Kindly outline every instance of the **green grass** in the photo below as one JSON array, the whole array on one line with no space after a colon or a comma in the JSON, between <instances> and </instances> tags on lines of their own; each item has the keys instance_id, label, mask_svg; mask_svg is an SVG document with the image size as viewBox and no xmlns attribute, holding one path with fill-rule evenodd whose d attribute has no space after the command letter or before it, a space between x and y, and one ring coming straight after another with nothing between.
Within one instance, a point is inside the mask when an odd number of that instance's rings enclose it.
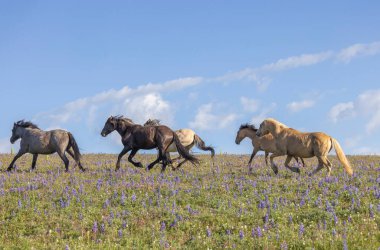
<instances>
[{"instance_id":1,"label":"green grass","mask_svg":"<svg viewBox=\"0 0 380 250\"><path fill-rule=\"evenodd\" d=\"M0 177L0 249L113 249L173 248L198 249L215 249L226 248L251 249L343 249L345 244L349 249L378 249L380 245L380 157L370 156L357 156L349 157L355 172L354 177L348 177L334 156L330 157L334 165L331 177L326 177L326 169L311 178L306 175L315 168L316 161L306 160L307 167L301 169L300 176L280 166L277 177L264 163L262 156L255 159L252 173L248 173L246 165L249 156L217 155L213 167L209 156L200 156L202 163L198 168L186 163L180 171L172 171L169 167L162 176L157 165L152 171L135 168L123 160L121 171L114 172L116 155L83 155L83 165L89 170L84 173L70 165L71 173L65 173L63 165L57 156L40 156L36 171L30 173L31 156L25 156L18 160L16 171L9 173L4 171L11 160L11 155L0 155L1 170ZM145 164L153 160L153 155L140 155L136 157ZM277 163L282 164L284 160L280 158Z\"/></svg>"}]
</instances>

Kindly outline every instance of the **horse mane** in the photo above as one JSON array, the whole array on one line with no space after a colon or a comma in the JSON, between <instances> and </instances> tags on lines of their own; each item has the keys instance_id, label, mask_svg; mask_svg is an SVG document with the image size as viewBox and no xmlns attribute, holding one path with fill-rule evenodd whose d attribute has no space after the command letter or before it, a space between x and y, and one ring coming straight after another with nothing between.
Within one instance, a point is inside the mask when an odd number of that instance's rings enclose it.
<instances>
[{"instance_id":1,"label":"horse mane","mask_svg":"<svg viewBox=\"0 0 380 250\"><path fill-rule=\"evenodd\" d=\"M290 128L288 126L278 121L273 118L268 118L264 120L271 122L272 122L276 124L285 128Z\"/></svg>"},{"instance_id":2,"label":"horse mane","mask_svg":"<svg viewBox=\"0 0 380 250\"><path fill-rule=\"evenodd\" d=\"M144 126L156 126L161 125L160 122L160 120L156 119L148 119L144 124Z\"/></svg>"},{"instance_id":3,"label":"horse mane","mask_svg":"<svg viewBox=\"0 0 380 250\"><path fill-rule=\"evenodd\" d=\"M122 115L120 115L112 117L118 120L118 121L122 121L127 122L134 124L133 120L129 118L127 118Z\"/></svg>"},{"instance_id":4,"label":"horse mane","mask_svg":"<svg viewBox=\"0 0 380 250\"><path fill-rule=\"evenodd\" d=\"M17 126L25 128L40 129L37 125L29 121L27 121L21 120L16 123Z\"/></svg>"},{"instance_id":5,"label":"horse mane","mask_svg":"<svg viewBox=\"0 0 380 250\"><path fill-rule=\"evenodd\" d=\"M256 125L245 123L247 124L242 124L239 129L239 130L244 129L250 129L254 131L255 133L258 129L254 126Z\"/></svg>"}]
</instances>

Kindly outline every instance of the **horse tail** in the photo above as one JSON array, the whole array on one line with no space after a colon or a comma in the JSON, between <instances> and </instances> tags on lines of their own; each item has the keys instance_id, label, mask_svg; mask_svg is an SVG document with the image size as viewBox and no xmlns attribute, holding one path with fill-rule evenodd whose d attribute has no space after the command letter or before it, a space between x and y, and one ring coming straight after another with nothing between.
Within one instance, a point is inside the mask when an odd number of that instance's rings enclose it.
<instances>
[{"instance_id":1,"label":"horse tail","mask_svg":"<svg viewBox=\"0 0 380 250\"><path fill-rule=\"evenodd\" d=\"M81 157L81 152L80 154L79 148L76 142L76 141L73 136L70 132L68 132L69 138L69 146L70 146L73 148L74 152L74 159L78 162L79 162Z\"/></svg>"},{"instance_id":2,"label":"horse tail","mask_svg":"<svg viewBox=\"0 0 380 250\"><path fill-rule=\"evenodd\" d=\"M337 140L331 137L331 141L334 148L336 152L338 160L339 160L344 167L346 171L349 175L351 175L353 174L353 170L341 147Z\"/></svg>"},{"instance_id":3,"label":"horse tail","mask_svg":"<svg viewBox=\"0 0 380 250\"><path fill-rule=\"evenodd\" d=\"M215 153L215 152L214 148L210 146L206 146L204 142L199 136L195 134L194 136L194 140L195 144L197 147L198 148L205 151L210 151L211 153L211 157L214 157Z\"/></svg>"},{"instance_id":4,"label":"horse tail","mask_svg":"<svg viewBox=\"0 0 380 250\"><path fill-rule=\"evenodd\" d=\"M173 139L178 152L180 155L181 156L187 160L188 160L194 164L198 164L199 162L199 161L196 157L192 156L189 152L181 143L179 139L179 138L175 132L173 132Z\"/></svg>"}]
</instances>

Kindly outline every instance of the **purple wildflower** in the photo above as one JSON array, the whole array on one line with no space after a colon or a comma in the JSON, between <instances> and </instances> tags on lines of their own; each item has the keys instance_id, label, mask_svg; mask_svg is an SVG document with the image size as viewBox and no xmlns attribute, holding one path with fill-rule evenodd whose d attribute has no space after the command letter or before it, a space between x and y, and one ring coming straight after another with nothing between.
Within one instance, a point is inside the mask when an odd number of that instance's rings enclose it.
<instances>
[{"instance_id":1,"label":"purple wildflower","mask_svg":"<svg viewBox=\"0 0 380 250\"><path fill-rule=\"evenodd\" d=\"M257 232L257 237L262 237L263 236L261 228L258 226L256 230Z\"/></svg>"},{"instance_id":2,"label":"purple wildflower","mask_svg":"<svg viewBox=\"0 0 380 250\"><path fill-rule=\"evenodd\" d=\"M123 236L122 231L120 228L118 231L118 237L121 238L122 238L122 234Z\"/></svg>"},{"instance_id":3,"label":"purple wildflower","mask_svg":"<svg viewBox=\"0 0 380 250\"><path fill-rule=\"evenodd\" d=\"M131 198L134 203L136 200L136 196L134 192Z\"/></svg>"},{"instance_id":4,"label":"purple wildflower","mask_svg":"<svg viewBox=\"0 0 380 250\"><path fill-rule=\"evenodd\" d=\"M161 222L160 231L164 231L166 229L166 225L164 221Z\"/></svg>"},{"instance_id":5,"label":"purple wildflower","mask_svg":"<svg viewBox=\"0 0 380 250\"><path fill-rule=\"evenodd\" d=\"M304 227L303 223L301 223L299 229L299 237L302 237L304 233L305 230Z\"/></svg>"},{"instance_id":6,"label":"purple wildflower","mask_svg":"<svg viewBox=\"0 0 380 250\"><path fill-rule=\"evenodd\" d=\"M93 225L92 230L94 233L97 233L98 229L98 226L96 220Z\"/></svg>"},{"instance_id":7,"label":"purple wildflower","mask_svg":"<svg viewBox=\"0 0 380 250\"><path fill-rule=\"evenodd\" d=\"M211 235L211 231L208 227L206 230L206 233L207 237L211 237L212 233Z\"/></svg>"},{"instance_id":8,"label":"purple wildflower","mask_svg":"<svg viewBox=\"0 0 380 250\"><path fill-rule=\"evenodd\" d=\"M244 237L244 233L241 229L239 232L239 238L242 240Z\"/></svg>"}]
</instances>

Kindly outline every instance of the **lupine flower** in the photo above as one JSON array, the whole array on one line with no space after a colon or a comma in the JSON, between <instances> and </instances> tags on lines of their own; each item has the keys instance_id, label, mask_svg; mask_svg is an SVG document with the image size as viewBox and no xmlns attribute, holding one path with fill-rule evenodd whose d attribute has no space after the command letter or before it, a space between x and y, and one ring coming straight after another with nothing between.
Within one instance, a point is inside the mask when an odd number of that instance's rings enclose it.
<instances>
[{"instance_id":1,"label":"lupine flower","mask_svg":"<svg viewBox=\"0 0 380 250\"><path fill-rule=\"evenodd\" d=\"M241 229L239 232L239 238L242 240L244 237L244 233Z\"/></svg>"},{"instance_id":2,"label":"lupine flower","mask_svg":"<svg viewBox=\"0 0 380 250\"><path fill-rule=\"evenodd\" d=\"M94 233L97 233L98 229L98 226L96 220L93 225L92 230Z\"/></svg>"},{"instance_id":3,"label":"lupine flower","mask_svg":"<svg viewBox=\"0 0 380 250\"><path fill-rule=\"evenodd\" d=\"M211 237L212 233L211 235L211 231L208 227L206 230L206 233L207 237Z\"/></svg>"},{"instance_id":4,"label":"lupine flower","mask_svg":"<svg viewBox=\"0 0 380 250\"><path fill-rule=\"evenodd\" d=\"M122 238L122 234L123 236L122 231L120 228L118 231L118 237L121 238Z\"/></svg>"},{"instance_id":5,"label":"lupine flower","mask_svg":"<svg viewBox=\"0 0 380 250\"><path fill-rule=\"evenodd\" d=\"M100 233L104 234L105 232L105 225L103 222L100 227Z\"/></svg>"},{"instance_id":6,"label":"lupine flower","mask_svg":"<svg viewBox=\"0 0 380 250\"><path fill-rule=\"evenodd\" d=\"M166 225L164 221L161 222L160 231L164 231L166 229Z\"/></svg>"},{"instance_id":7,"label":"lupine flower","mask_svg":"<svg viewBox=\"0 0 380 250\"><path fill-rule=\"evenodd\" d=\"M304 229L305 231L303 223L301 223L299 229L299 236L302 237L304 233Z\"/></svg>"},{"instance_id":8,"label":"lupine flower","mask_svg":"<svg viewBox=\"0 0 380 250\"><path fill-rule=\"evenodd\" d=\"M134 192L131 198L134 203L136 200L136 196Z\"/></svg>"},{"instance_id":9,"label":"lupine flower","mask_svg":"<svg viewBox=\"0 0 380 250\"><path fill-rule=\"evenodd\" d=\"M257 237L262 237L263 235L262 236L262 231L260 227L258 226L256 230L257 232Z\"/></svg>"}]
</instances>

